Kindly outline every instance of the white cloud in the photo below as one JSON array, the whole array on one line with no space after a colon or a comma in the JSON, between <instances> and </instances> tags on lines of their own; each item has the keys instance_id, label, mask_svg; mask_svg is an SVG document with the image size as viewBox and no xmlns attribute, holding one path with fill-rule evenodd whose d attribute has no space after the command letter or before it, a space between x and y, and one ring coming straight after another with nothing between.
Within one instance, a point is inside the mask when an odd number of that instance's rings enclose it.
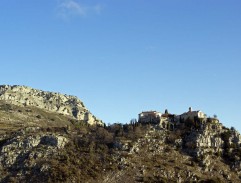
<instances>
[{"instance_id":1,"label":"white cloud","mask_svg":"<svg viewBox=\"0 0 241 183\"><path fill-rule=\"evenodd\" d=\"M100 14L103 9L103 8L101 5L97 4L92 6L88 5L85 5L81 3L76 0L60 0L59 2L58 0L57 14L60 18L67 19L74 16L81 16L79 17L85 16L91 14Z\"/></svg>"}]
</instances>

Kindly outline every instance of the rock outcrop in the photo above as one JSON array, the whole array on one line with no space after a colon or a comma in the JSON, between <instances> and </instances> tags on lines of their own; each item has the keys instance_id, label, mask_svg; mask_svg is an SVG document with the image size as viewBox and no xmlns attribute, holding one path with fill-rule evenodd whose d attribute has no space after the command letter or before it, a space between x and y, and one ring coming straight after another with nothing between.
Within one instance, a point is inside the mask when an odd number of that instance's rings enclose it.
<instances>
[{"instance_id":1,"label":"rock outcrop","mask_svg":"<svg viewBox=\"0 0 241 183\"><path fill-rule=\"evenodd\" d=\"M49 170L50 165L44 162L51 160L52 157L58 155L65 147L69 141L68 135L60 132L52 132L42 131L42 129L38 127L27 127L13 133L7 134L5 136L1 136L0 143L0 182L12 182L7 178L10 176L16 177L17 182L37 182L31 180L26 181L26 177L29 174L39 174ZM37 181L41 183L41 178ZM15 174L16 169L19 173ZM6 172L2 170L9 170ZM23 177L25 180L22 180Z\"/></svg>"},{"instance_id":2,"label":"rock outcrop","mask_svg":"<svg viewBox=\"0 0 241 183\"><path fill-rule=\"evenodd\" d=\"M226 128L220 123L218 124L208 124L204 125L201 129L198 129L192 130L190 134L185 138L185 147L187 147L191 153L198 158L205 156L207 154L214 154L212 153L220 154L224 154L225 148L229 148L240 147L241 143L241 135L235 130L231 130L227 128Z\"/></svg>"},{"instance_id":3,"label":"rock outcrop","mask_svg":"<svg viewBox=\"0 0 241 183\"><path fill-rule=\"evenodd\" d=\"M15 86L5 85L1 85L0 88L0 100L2 100L8 102L8 103L20 106L31 106L46 110L51 112L55 112L72 117L78 120L84 121L90 124L91 125L103 125L103 122L90 113L90 112L78 98L74 96L59 94L61 93L48 92L31 88L30 87L14 85Z\"/></svg>"},{"instance_id":4,"label":"rock outcrop","mask_svg":"<svg viewBox=\"0 0 241 183\"><path fill-rule=\"evenodd\" d=\"M15 166L23 166L24 162L21 161L25 159L33 157L44 157L48 158L53 154L58 152L58 150L64 148L65 144L69 141L68 140L67 138L61 135L57 134L37 134L38 135L33 134L31 135L25 134L25 130L23 130L13 138L9 139L1 148L0 151L0 164L8 168ZM44 153L43 154L42 150L45 149ZM35 132L36 133L36 129Z\"/></svg>"}]
</instances>

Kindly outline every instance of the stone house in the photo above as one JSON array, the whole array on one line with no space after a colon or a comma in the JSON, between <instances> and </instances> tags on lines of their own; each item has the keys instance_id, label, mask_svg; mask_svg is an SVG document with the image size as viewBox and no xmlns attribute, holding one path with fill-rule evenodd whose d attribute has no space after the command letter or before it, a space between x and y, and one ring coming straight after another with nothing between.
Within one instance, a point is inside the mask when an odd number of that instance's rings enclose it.
<instances>
[{"instance_id":1,"label":"stone house","mask_svg":"<svg viewBox=\"0 0 241 183\"><path fill-rule=\"evenodd\" d=\"M159 123L161 119L162 114L160 112L154 111L145 111L141 113L140 112L138 122L143 123Z\"/></svg>"},{"instance_id":2,"label":"stone house","mask_svg":"<svg viewBox=\"0 0 241 183\"><path fill-rule=\"evenodd\" d=\"M200 110L196 111L192 111L192 108L190 107L188 112L186 112L180 115L180 120L185 121L188 119L193 120L198 119L202 119L206 118L204 113L201 111Z\"/></svg>"},{"instance_id":3,"label":"stone house","mask_svg":"<svg viewBox=\"0 0 241 183\"><path fill-rule=\"evenodd\" d=\"M162 114L160 122L160 127L165 128L169 128L173 130L175 127L176 120L175 119L175 115L167 113L163 114Z\"/></svg>"},{"instance_id":4,"label":"stone house","mask_svg":"<svg viewBox=\"0 0 241 183\"><path fill-rule=\"evenodd\" d=\"M139 120L137 120L141 123L148 123L157 124L162 128L173 130L179 121L178 120L177 116L173 114L169 114L168 112L163 114L159 112L155 111L146 111L139 114Z\"/></svg>"}]
</instances>

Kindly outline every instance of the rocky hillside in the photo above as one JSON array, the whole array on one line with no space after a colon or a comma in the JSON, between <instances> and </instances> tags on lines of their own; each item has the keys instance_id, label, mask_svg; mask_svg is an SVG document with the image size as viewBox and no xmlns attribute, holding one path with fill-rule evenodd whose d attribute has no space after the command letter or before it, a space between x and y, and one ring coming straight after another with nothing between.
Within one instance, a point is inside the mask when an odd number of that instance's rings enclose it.
<instances>
[{"instance_id":1,"label":"rocky hillside","mask_svg":"<svg viewBox=\"0 0 241 183\"><path fill-rule=\"evenodd\" d=\"M46 110L50 112L54 112L75 118L75 119L84 121L91 125L103 125L103 123L99 120L87 110L82 101L80 101L77 97L68 95L64 95L59 93L49 92L39 90L24 86L17 86L1 85L0 88L0 101L3 101L12 104L24 107L24 106L28 106L37 107L37 108Z\"/></svg>"},{"instance_id":2,"label":"rocky hillside","mask_svg":"<svg viewBox=\"0 0 241 183\"><path fill-rule=\"evenodd\" d=\"M65 182L101 183L160 182L224 182L232 182L237 183L241 182L241 135L233 128L229 129L224 126L216 119L200 119L196 118L183 120L179 122L168 121L166 126L150 122L145 123L133 121L129 124L114 124L109 126L89 125L85 120L80 119L72 113L60 113L57 108L60 94L50 94L49 102L42 99L48 97L48 92L38 97L39 90L25 89L36 94L36 96L30 95L23 97L27 92L14 92L14 87L4 86L1 92L0 110L0 183L19 182L34 182L38 183L49 182ZM64 96L60 103L69 110L74 106L85 109L78 98L75 104L71 103L71 96Z\"/></svg>"},{"instance_id":3,"label":"rocky hillside","mask_svg":"<svg viewBox=\"0 0 241 183\"><path fill-rule=\"evenodd\" d=\"M49 128L31 127L22 128L14 132L2 134L0 142L0 182L94 182L106 183L139 182L218 182L232 182L237 183L241 181L241 174L240 159L241 155L240 142L236 137L240 136L236 131L224 128L223 131L218 132L211 130L209 134L205 135L207 128L201 130L184 128L173 131L161 128L157 125L150 125L132 124L126 125L116 124L105 128L99 127L86 126L84 124L68 129L64 127L53 127Z\"/></svg>"}]
</instances>

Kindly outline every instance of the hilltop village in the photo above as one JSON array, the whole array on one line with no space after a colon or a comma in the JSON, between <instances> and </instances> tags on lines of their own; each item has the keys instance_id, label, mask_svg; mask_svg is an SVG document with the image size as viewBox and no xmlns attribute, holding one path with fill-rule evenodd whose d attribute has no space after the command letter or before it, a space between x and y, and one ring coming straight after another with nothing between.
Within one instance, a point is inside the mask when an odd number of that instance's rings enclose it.
<instances>
[{"instance_id":1,"label":"hilltop village","mask_svg":"<svg viewBox=\"0 0 241 183\"><path fill-rule=\"evenodd\" d=\"M145 124L151 124L160 125L158 126L164 129L173 130L182 125L184 123L188 123L193 126L190 127L199 127L200 129L204 129L204 127L208 124L216 124L211 128L216 128L219 126L221 126L219 121L217 117L214 115L214 117L207 117L207 115L201 111L200 110L194 111L193 112L192 107L189 107L189 110L180 115L172 114L169 113L167 109L166 109L164 113L163 113L156 111L145 111L141 112L138 116L138 123Z\"/></svg>"}]
</instances>

